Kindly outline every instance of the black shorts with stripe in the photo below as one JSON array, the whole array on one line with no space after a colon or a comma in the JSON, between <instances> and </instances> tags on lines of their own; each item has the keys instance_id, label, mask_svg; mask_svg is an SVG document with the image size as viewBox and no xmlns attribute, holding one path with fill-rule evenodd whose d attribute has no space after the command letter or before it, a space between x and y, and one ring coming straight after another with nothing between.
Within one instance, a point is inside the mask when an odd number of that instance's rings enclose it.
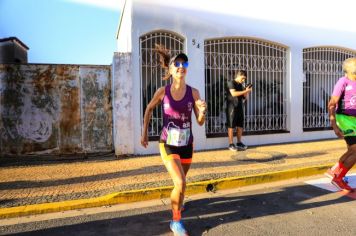
<instances>
[{"instance_id":1,"label":"black shorts with stripe","mask_svg":"<svg viewBox=\"0 0 356 236\"><path fill-rule=\"evenodd\" d=\"M178 159L178 157L181 161L181 163L190 163L192 162L193 152L193 144L189 144L185 146L179 146L179 147L168 145L162 141L160 141L159 144L160 152L161 156L164 161L170 159Z\"/></svg>"}]
</instances>

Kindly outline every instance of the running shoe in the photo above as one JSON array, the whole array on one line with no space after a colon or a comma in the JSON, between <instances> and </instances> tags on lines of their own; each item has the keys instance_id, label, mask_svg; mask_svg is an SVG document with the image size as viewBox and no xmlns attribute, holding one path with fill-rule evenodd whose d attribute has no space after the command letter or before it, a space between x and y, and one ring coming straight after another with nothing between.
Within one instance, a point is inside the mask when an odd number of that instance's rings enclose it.
<instances>
[{"instance_id":1,"label":"running shoe","mask_svg":"<svg viewBox=\"0 0 356 236\"><path fill-rule=\"evenodd\" d=\"M336 175L332 170L330 167L324 174L324 175L332 180L333 179L337 176ZM348 183L348 178L346 175L344 178L343 176L343 181L348 184L349 182Z\"/></svg>"},{"instance_id":2,"label":"running shoe","mask_svg":"<svg viewBox=\"0 0 356 236\"><path fill-rule=\"evenodd\" d=\"M247 148L247 146L241 142L240 142L236 144L237 149L240 150L246 150Z\"/></svg>"},{"instance_id":3,"label":"running shoe","mask_svg":"<svg viewBox=\"0 0 356 236\"><path fill-rule=\"evenodd\" d=\"M334 178L331 182L334 186L341 190L343 190L349 192L353 192L353 190L347 183L342 180L344 179L340 179Z\"/></svg>"},{"instance_id":4,"label":"running shoe","mask_svg":"<svg viewBox=\"0 0 356 236\"><path fill-rule=\"evenodd\" d=\"M237 147L233 144L230 144L228 148L229 148L229 150L233 151L237 151Z\"/></svg>"},{"instance_id":5,"label":"running shoe","mask_svg":"<svg viewBox=\"0 0 356 236\"><path fill-rule=\"evenodd\" d=\"M171 221L170 224L170 228L172 232L173 232L175 236L189 236L182 222L183 221Z\"/></svg>"}]
</instances>

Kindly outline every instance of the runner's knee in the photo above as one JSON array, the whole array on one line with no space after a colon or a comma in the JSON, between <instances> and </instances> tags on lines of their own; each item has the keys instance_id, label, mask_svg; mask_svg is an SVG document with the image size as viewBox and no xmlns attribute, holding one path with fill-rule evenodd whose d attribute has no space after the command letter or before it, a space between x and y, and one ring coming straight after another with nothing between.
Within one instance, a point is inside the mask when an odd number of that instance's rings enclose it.
<instances>
[{"instance_id":1,"label":"runner's knee","mask_svg":"<svg viewBox=\"0 0 356 236\"><path fill-rule=\"evenodd\" d=\"M348 150L349 154L350 155L354 158L356 158L356 144L349 146Z\"/></svg>"},{"instance_id":2,"label":"runner's knee","mask_svg":"<svg viewBox=\"0 0 356 236\"><path fill-rule=\"evenodd\" d=\"M186 185L186 180L184 179L176 179L174 182L175 189L179 190L181 193L184 193Z\"/></svg>"}]
</instances>

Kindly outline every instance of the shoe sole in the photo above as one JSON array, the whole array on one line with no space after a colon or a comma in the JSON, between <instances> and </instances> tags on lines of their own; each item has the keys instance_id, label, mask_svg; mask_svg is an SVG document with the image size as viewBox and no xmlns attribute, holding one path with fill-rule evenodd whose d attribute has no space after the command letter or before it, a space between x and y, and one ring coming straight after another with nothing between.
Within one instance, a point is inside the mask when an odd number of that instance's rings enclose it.
<instances>
[{"instance_id":1,"label":"shoe sole","mask_svg":"<svg viewBox=\"0 0 356 236\"><path fill-rule=\"evenodd\" d=\"M354 189L352 189L350 190L341 188L340 186L332 181L331 183L340 191L348 192L349 193L354 191Z\"/></svg>"},{"instance_id":2,"label":"shoe sole","mask_svg":"<svg viewBox=\"0 0 356 236\"><path fill-rule=\"evenodd\" d=\"M331 184L337 188L337 189L341 191L342 190L344 190L337 185L337 184L332 181Z\"/></svg>"},{"instance_id":3,"label":"shoe sole","mask_svg":"<svg viewBox=\"0 0 356 236\"><path fill-rule=\"evenodd\" d=\"M172 228L169 229L172 231L172 232L174 236L180 236L181 234L180 233L176 233L176 232L172 230ZM183 235L188 236L190 235L187 233Z\"/></svg>"}]
</instances>

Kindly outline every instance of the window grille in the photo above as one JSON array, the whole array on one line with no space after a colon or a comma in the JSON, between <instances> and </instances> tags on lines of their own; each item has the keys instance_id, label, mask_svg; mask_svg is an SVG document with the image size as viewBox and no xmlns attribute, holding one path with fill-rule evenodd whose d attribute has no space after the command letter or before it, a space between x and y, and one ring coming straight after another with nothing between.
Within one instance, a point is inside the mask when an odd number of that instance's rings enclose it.
<instances>
[{"instance_id":1,"label":"window grille","mask_svg":"<svg viewBox=\"0 0 356 236\"><path fill-rule=\"evenodd\" d=\"M327 105L331 95L334 86L338 79L344 75L342 68L342 64L345 59L356 56L356 52L351 50L335 47L313 47L309 48L303 49L303 71L304 75L303 82L303 130L306 131L330 129L330 125Z\"/></svg>"},{"instance_id":2,"label":"window grille","mask_svg":"<svg viewBox=\"0 0 356 236\"><path fill-rule=\"evenodd\" d=\"M245 119L244 130L248 133L259 133L282 132L286 131L286 74L287 48L278 44L251 38L223 38L217 39L206 40L204 44L205 60L205 79L206 85L205 89L208 106L208 112L206 120L206 130L207 136L227 136L226 117L226 83L228 79L232 79L236 70L241 69L246 70L248 75L247 82L253 84L253 90L246 102L245 110Z\"/></svg>"},{"instance_id":3,"label":"window grille","mask_svg":"<svg viewBox=\"0 0 356 236\"><path fill-rule=\"evenodd\" d=\"M141 86L141 117L143 118L146 107L157 89L170 83L169 79L165 82L162 78L166 72L160 67L158 54L154 52L155 44L160 44L169 49L172 55L184 51L184 38L174 33L165 31L156 31L144 35L140 37L140 64ZM153 111L148 130L149 140L155 140L159 138L160 133L163 123L161 106L157 106Z\"/></svg>"}]
</instances>

